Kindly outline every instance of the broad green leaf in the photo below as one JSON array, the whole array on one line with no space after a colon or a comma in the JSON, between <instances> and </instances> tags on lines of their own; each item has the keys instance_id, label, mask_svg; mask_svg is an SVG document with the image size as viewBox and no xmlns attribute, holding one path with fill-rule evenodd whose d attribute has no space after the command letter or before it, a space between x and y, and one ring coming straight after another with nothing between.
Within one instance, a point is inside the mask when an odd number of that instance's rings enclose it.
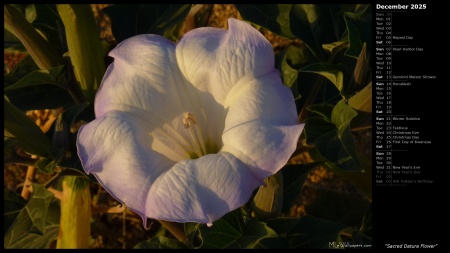
<instances>
[{"instance_id":1,"label":"broad green leaf","mask_svg":"<svg viewBox=\"0 0 450 253\"><path fill-rule=\"evenodd\" d=\"M24 111L28 110L49 109L54 109L62 106L66 108L74 104L73 99L66 89L60 87L64 87L64 80L60 80L59 78L63 79L64 75L57 75L56 73L59 68L52 68L50 76L57 78L58 84L43 84L27 86L22 88L15 89L7 88L19 82L31 73L39 70L39 68L30 56L26 56L23 60L18 63L9 74L4 76L4 82L5 94L11 102L13 104L20 109Z\"/></svg>"},{"instance_id":2,"label":"broad green leaf","mask_svg":"<svg viewBox=\"0 0 450 253\"><path fill-rule=\"evenodd\" d=\"M285 234L288 241L290 249L312 249L329 248L329 243L336 241L339 234L346 226L342 224L320 219L308 215L298 219L294 218L279 218L268 222L268 226L272 227L276 232Z\"/></svg>"},{"instance_id":3,"label":"broad green leaf","mask_svg":"<svg viewBox=\"0 0 450 253\"><path fill-rule=\"evenodd\" d=\"M117 4L106 7L101 11L105 12L111 20L112 30L114 36L118 43L126 39L139 34L158 34L164 36L169 39L178 39L178 34L175 34L176 30L171 28L183 22L189 11L191 6L190 4ZM166 30L169 31L165 34Z\"/></svg>"},{"instance_id":4,"label":"broad green leaf","mask_svg":"<svg viewBox=\"0 0 450 253\"><path fill-rule=\"evenodd\" d=\"M336 241L340 233L346 226L342 224L317 218L309 215L300 218L282 217L268 221L266 224L279 234L284 235L288 241L290 249L328 248L330 243Z\"/></svg>"},{"instance_id":5,"label":"broad green leaf","mask_svg":"<svg viewBox=\"0 0 450 253\"><path fill-rule=\"evenodd\" d=\"M306 108L310 111L316 113L320 115L327 121L331 123L331 114L333 110L334 106L329 104L314 104Z\"/></svg>"},{"instance_id":6,"label":"broad green leaf","mask_svg":"<svg viewBox=\"0 0 450 253\"><path fill-rule=\"evenodd\" d=\"M153 34L161 34L168 39L174 41L174 42L178 41L179 37L180 29L182 28L184 20L191 8L191 4L185 4L183 5L170 5L164 12L155 24L146 32Z\"/></svg>"},{"instance_id":7,"label":"broad green leaf","mask_svg":"<svg viewBox=\"0 0 450 253\"><path fill-rule=\"evenodd\" d=\"M56 166L56 162L51 158L44 157L46 158L42 158L37 161L36 161L35 165L41 172L46 173L53 173L53 171Z\"/></svg>"},{"instance_id":8,"label":"broad green leaf","mask_svg":"<svg viewBox=\"0 0 450 253\"><path fill-rule=\"evenodd\" d=\"M207 227L203 225L199 228L201 237L203 242L200 248L205 249L219 249L230 248L234 249L253 248L265 248L274 246L278 248L283 246L283 239L278 239L278 234L264 223L251 219L246 222L244 227L240 213L234 211L223 218L215 222L212 227ZM281 244L276 246L272 244L275 242L280 242Z\"/></svg>"},{"instance_id":9,"label":"broad green leaf","mask_svg":"<svg viewBox=\"0 0 450 253\"><path fill-rule=\"evenodd\" d=\"M283 50L280 54L276 55L276 66L282 74L283 80L284 85L290 87L295 99L299 99L301 96L299 92L298 83L298 69L315 60L308 49L305 47L298 47L291 44L289 47Z\"/></svg>"},{"instance_id":10,"label":"broad green leaf","mask_svg":"<svg viewBox=\"0 0 450 253\"><path fill-rule=\"evenodd\" d=\"M357 116L357 112L347 105L344 100L340 100L335 106L332 112L331 117L332 123L335 124L338 129L338 134L340 135L341 139L345 133L346 134L349 129L350 123L353 118Z\"/></svg>"},{"instance_id":11,"label":"broad green leaf","mask_svg":"<svg viewBox=\"0 0 450 253\"><path fill-rule=\"evenodd\" d=\"M322 51L322 44L327 44L332 43L341 39L346 29L343 17L343 13L355 10L355 5L351 4L257 4L235 4L243 19L256 25L261 26L278 35L290 39L294 39L298 38L305 42L314 55L323 61L325 58Z\"/></svg>"},{"instance_id":12,"label":"broad green leaf","mask_svg":"<svg viewBox=\"0 0 450 253\"><path fill-rule=\"evenodd\" d=\"M4 76L4 88L8 87L19 81L26 76L30 74L30 73L39 69L38 67L31 57L31 56L27 55L17 64L14 67L9 74L5 75Z\"/></svg>"},{"instance_id":13,"label":"broad green leaf","mask_svg":"<svg viewBox=\"0 0 450 253\"><path fill-rule=\"evenodd\" d=\"M281 214L283 203L283 176L281 172L279 172L271 176L270 176L264 180L265 186L260 186L256 194L251 202L251 209L255 216L258 220L263 221L272 218L276 218Z\"/></svg>"},{"instance_id":14,"label":"broad green leaf","mask_svg":"<svg viewBox=\"0 0 450 253\"><path fill-rule=\"evenodd\" d=\"M79 173L81 175L79 176L84 176L88 178L92 183L94 183L98 184L98 182L94 175L92 174L86 174L81 164L81 162L78 156L76 155L75 155L62 161L58 163L58 166L66 169L75 171Z\"/></svg>"},{"instance_id":15,"label":"broad green leaf","mask_svg":"<svg viewBox=\"0 0 450 253\"><path fill-rule=\"evenodd\" d=\"M189 242L191 247L200 247L198 246L202 243L200 242L199 241L199 227L202 225L198 223L189 222L185 222L187 223L184 223L184 230Z\"/></svg>"},{"instance_id":16,"label":"broad green leaf","mask_svg":"<svg viewBox=\"0 0 450 253\"><path fill-rule=\"evenodd\" d=\"M314 64L311 64L299 70L302 72L309 72L316 73L325 77L326 78L335 85L338 90L341 91L344 89L344 75L340 67L336 65L323 63L318 63Z\"/></svg>"},{"instance_id":17,"label":"broad green leaf","mask_svg":"<svg viewBox=\"0 0 450 253\"><path fill-rule=\"evenodd\" d=\"M291 13L290 14L290 23L292 32L299 38L304 41L314 54L320 59L324 60L325 56L323 53L322 45L331 43L339 40L342 34L342 28L335 27L339 18L332 18L336 15L340 15L332 8L338 6L336 5L306 4L293 4Z\"/></svg>"},{"instance_id":18,"label":"broad green leaf","mask_svg":"<svg viewBox=\"0 0 450 253\"><path fill-rule=\"evenodd\" d=\"M309 172L313 169L321 164L320 162L311 162L313 163L299 164L291 164L287 165L281 170L283 177L283 204L282 211L285 212L289 211L292 204L298 197L301 193L303 185L307 178Z\"/></svg>"},{"instance_id":19,"label":"broad green leaf","mask_svg":"<svg viewBox=\"0 0 450 253\"><path fill-rule=\"evenodd\" d=\"M368 113L372 113L372 82L369 83L369 84L365 86L362 90L358 92L348 100L348 105L354 109L360 111Z\"/></svg>"},{"instance_id":20,"label":"broad green leaf","mask_svg":"<svg viewBox=\"0 0 450 253\"><path fill-rule=\"evenodd\" d=\"M368 52L367 53L367 48L366 43L364 43L361 51L357 60L356 65L353 71L353 74L346 88L346 93L351 95L352 96L355 92L359 90L363 87L370 81L372 69L370 67L370 60Z\"/></svg>"},{"instance_id":21,"label":"broad green leaf","mask_svg":"<svg viewBox=\"0 0 450 253\"><path fill-rule=\"evenodd\" d=\"M24 88L17 89L6 91L5 90L5 94L11 102L21 110L25 111L28 110L55 109L62 107L67 108L74 105L75 103L71 95L67 91L67 90L52 84L45 84L43 85L35 85Z\"/></svg>"},{"instance_id":22,"label":"broad green leaf","mask_svg":"<svg viewBox=\"0 0 450 253\"><path fill-rule=\"evenodd\" d=\"M371 4L367 4L361 7L362 11L360 13L356 13L346 12L344 18L347 25L348 32L348 36L350 44L349 48L346 50L345 54L349 56L357 58L361 51L364 43L367 43L367 48L368 52L371 52L372 46L372 8Z\"/></svg>"},{"instance_id":23,"label":"broad green leaf","mask_svg":"<svg viewBox=\"0 0 450 253\"><path fill-rule=\"evenodd\" d=\"M264 223L252 219L248 221L245 226L241 236L234 242L226 248L239 248L244 249L261 248L265 248L272 245L270 245L274 238L277 242L278 234L274 231ZM281 245L277 245L276 248L280 248Z\"/></svg>"},{"instance_id":24,"label":"broad green leaf","mask_svg":"<svg viewBox=\"0 0 450 253\"><path fill-rule=\"evenodd\" d=\"M66 41L62 41L63 39L61 35L63 27L61 18L58 13L56 8L56 4L33 4L33 10L35 13L35 18L32 22L32 25L36 28L43 34L49 42L60 54L64 54L67 50Z\"/></svg>"},{"instance_id":25,"label":"broad green leaf","mask_svg":"<svg viewBox=\"0 0 450 253\"><path fill-rule=\"evenodd\" d=\"M4 123L5 137L17 140L17 144L27 152L36 155L44 157L48 155L51 148L51 143L49 139L34 122L31 121L25 114L12 104L5 99L4 100Z\"/></svg>"},{"instance_id":26,"label":"broad green leaf","mask_svg":"<svg viewBox=\"0 0 450 253\"><path fill-rule=\"evenodd\" d=\"M24 88L35 85L50 84L58 86L65 89L65 85L57 81L60 79L60 75L62 74L64 69L64 65L63 65L50 69L49 71L45 70L37 70L30 73L26 76L21 79L17 82L5 88L5 91L9 91L15 89Z\"/></svg>"},{"instance_id":27,"label":"broad green leaf","mask_svg":"<svg viewBox=\"0 0 450 253\"><path fill-rule=\"evenodd\" d=\"M177 240L169 238L162 236L157 236L159 237L154 237L145 241L143 241L137 244L132 248L136 249L187 249L186 245L183 244Z\"/></svg>"},{"instance_id":28,"label":"broad green leaf","mask_svg":"<svg viewBox=\"0 0 450 253\"><path fill-rule=\"evenodd\" d=\"M259 26L261 26L274 33L282 37L290 39L294 39L297 37L291 32L290 23L290 19L289 14L293 5L287 4L235 4L235 5L243 19Z\"/></svg>"},{"instance_id":29,"label":"broad green leaf","mask_svg":"<svg viewBox=\"0 0 450 253\"><path fill-rule=\"evenodd\" d=\"M62 115L66 125L71 126L76 122L82 119L86 121L87 122L89 122L95 119L95 117L92 104L85 102L83 103L77 104L65 110ZM86 114L92 114L92 117L87 117L85 118L83 117L88 115Z\"/></svg>"},{"instance_id":30,"label":"broad green leaf","mask_svg":"<svg viewBox=\"0 0 450 253\"><path fill-rule=\"evenodd\" d=\"M313 157L315 161L329 161L336 164L340 168L347 171L361 171L361 166L358 159L356 151L355 142L349 127L351 121L357 114L352 108L345 104L344 100L342 100L336 104L329 116L321 117L312 117L306 120L305 133L308 143L316 146L321 155L320 157Z\"/></svg>"},{"instance_id":31,"label":"broad green leaf","mask_svg":"<svg viewBox=\"0 0 450 253\"><path fill-rule=\"evenodd\" d=\"M299 222L299 218L287 217L278 217L278 218L270 220L267 221L267 226L268 226L274 230L277 234L285 236L292 230L293 230L298 223Z\"/></svg>"},{"instance_id":32,"label":"broad green leaf","mask_svg":"<svg viewBox=\"0 0 450 253\"><path fill-rule=\"evenodd\" d=\"M44 186L39 184L33 184L33 192L31 198L24 208L22 209L11 227L5 235L4 246L6 248L46 248L51 241L57 237L59 226L48 221L50 212L49 208L53 198L53 194L44 188Z\"/></svg>"},{"instance_id":33,"label":"broad green leaf","mask_svg":"<svg viewBox=\"0 0 450 253\"><path fill-rule=\"evenodd\" d=\"M322 45L323 49L331 55L335 55L336 54L340 51L346 48L348 48L349 44L348 40L344 40L342 41L338 41L331 43Z\"/></svg>"},{"instance_id":34,"label":"broad green leaf","mask_svg":"<svg viewBox=\"0 0 450 253\"><path fill-rule=\"evenodd\" d=\"M6 233L11 226L23 207L26 205L27 201L21 197L18 193L4 189L4 234L7 234Z\"/></svg>"},{"instance_id":35,"label":"broad green leaf","mask_svg":"<svg viewBox=\"0 0 450 253\"><path fill-rule=\"evenodd\" d=\"M242 232L244 229L244 221L240 211L241 210L237 209L229 213L220 219L213 223L213 226L209 227L203 224L199 227L200 235L202 242L200 248L215 248L213 249L225 248L235 242L238 238L242 236Z\"/></svg>"},{"instance_id":36,"label":"broad green leaf","mask_svg":"<svg viewBox=\"0 0 450 253\"><path fill-rule=\"evenodd\" d=\"M39 235L32 233L27 233L23 236L17 241L13 243L5 242L5 249L33 249L31 250L40 249L49 249L52 242L57 239L58 234L59 230L59 224L55 225L49 225L45 227L45 232L43 235Z\"/></svg>"}]
</instances>

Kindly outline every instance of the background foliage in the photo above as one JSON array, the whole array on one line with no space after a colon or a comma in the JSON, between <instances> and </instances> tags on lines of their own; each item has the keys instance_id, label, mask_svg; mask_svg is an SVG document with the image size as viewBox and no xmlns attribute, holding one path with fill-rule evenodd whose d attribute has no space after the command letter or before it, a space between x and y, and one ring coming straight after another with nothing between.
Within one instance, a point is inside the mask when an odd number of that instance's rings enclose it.
<instances>
[{"instance_id":1,"label":"background foliage","mask_svg":"<svg viewBox=\"0 0 450 253\"><path fill-rule=\"evenodd\" d=\"M371 213L372 183L370 139L372 105L371 70L371 4L266 4L262 5L242 4L229 5L209 4L200 5L182 4L132 4L108 5L100 10L95 5L91 8L49 4L14 4L5 6L4 51L6 55L19 54L25 57L11 69L5 62L4 72L5 174L27 168L32 180L25 180L21 190L8 188L5 175L4 204L4 248L54 248L60 225L61 203L57 193L62 191L61 179L69 175L89 179L89 188L92 194L92 206L90 248L337 248L344 248L350 245L371 245L372 218ZM209 26L227 28L227 17L234 17L249 22L266 36L273 45L276 58L276 66L282 75L284 84L290 87L296 99L300 123L307 123L296 151L286 166L277 174L267 179L268 186L257 190L247 204L221 218L211 227L194 223L176 224L186 237L184 241L175 235L172 229L155 221L149 231L144 231L139 217L124 207L120 207L98 184L93 177L85 174L76 154L75 140L79 126L94 119L93 100L100 79L111 60L106 54L119 42L137 34L148 33L158 34L176 42L188 31L196 27ZM110 21L111 34L106 37L104 27L90 20L92 10L99 16ZM37 110L45 110L47 114L45 123L29 120ZM71 11L80 18L74 20ZM75 66L86 66L81 71Z\"/></svg>"}]
</instances>

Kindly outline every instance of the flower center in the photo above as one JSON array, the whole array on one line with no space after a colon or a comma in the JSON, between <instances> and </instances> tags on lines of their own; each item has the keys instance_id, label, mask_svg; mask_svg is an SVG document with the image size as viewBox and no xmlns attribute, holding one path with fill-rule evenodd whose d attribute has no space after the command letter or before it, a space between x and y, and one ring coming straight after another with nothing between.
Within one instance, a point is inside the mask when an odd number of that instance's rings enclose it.
<instances>
[{"instance_id":1,"label":"flower center","mask_svg":"<svg viewBox=\"0 0 450 253\"><path fill-rule=\"evenodd\" d=\"M195 116L191 113L189 112L185 112L187 113L184 113L183 123L184 127L188 132L189 138L189 140L197 158L205 155L209 152L207 152L206 143L202 135L202 132L199 124L197 124L197 120ZM192 155L191 156L191 158L195 158Z\"/></svg>"}]
</instances>

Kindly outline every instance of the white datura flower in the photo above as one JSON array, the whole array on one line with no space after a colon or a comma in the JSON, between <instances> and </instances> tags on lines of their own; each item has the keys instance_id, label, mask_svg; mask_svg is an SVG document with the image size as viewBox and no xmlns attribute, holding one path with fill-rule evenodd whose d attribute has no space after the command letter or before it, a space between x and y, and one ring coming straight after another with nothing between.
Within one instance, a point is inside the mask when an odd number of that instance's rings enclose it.
<instances>
[{"instance_id":1,"label":"white datura flower","mask_svg":"<svg viewBox=\"0 0 450 253\"><path fill-rule=\"evenodd\" d=\"M255 189L264 184L264 179L280 170L287 162L294 151L304 125L297 123L297 113L293 95L289 88L283 85L279 73L274 66L274 53L271 45L261 33L245 22L230 18L228 30L209 27L197 28L186 33L177 44L161 36L148 34L134 36L120 43L109 53L114 60L107 70L95 99L95 120L85 125L79 130L77 142L78 154L85 172L94 174L102 186L115 198L141 216L145 224L148 218L177 222L196 222L210 225L227 213L246 203Z\"/></svg>"}]
</instances>

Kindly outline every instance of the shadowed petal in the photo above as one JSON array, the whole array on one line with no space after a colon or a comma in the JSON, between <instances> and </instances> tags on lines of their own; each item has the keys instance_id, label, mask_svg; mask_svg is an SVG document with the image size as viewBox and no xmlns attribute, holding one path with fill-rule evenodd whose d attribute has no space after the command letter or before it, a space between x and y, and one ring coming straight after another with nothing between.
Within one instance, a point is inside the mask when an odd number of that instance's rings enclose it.
<instances>
[{"instance_id":1,"label":"shadowed petal","mask_svg":"<svg viewBox=\"0 0 450 253\"><path fill-rule=\"evenodd\" d=\"M293 96L289 88L283 85L279 77L276 73L272 73L253 80L249 80L239 85L234 86L226 98L225 104L229 109L225 124L225 129L222 138L224 144L223 151L228 151L250 166L256 175L262 179L275 173L284 166L296 148L298 140L304 126L297 123L297 114Z\"/></svg>"},{"instance_id":2,"label":"shadowed petal","mask_svg":"<svg viewBox=\"0 0 450 253\"><path fill-rule=\"evenodd\" d=\"M152 186L149 193L146 204L146 215L153 218L181 222L188 222L193 221L203 223L211 223L224 215L230 211L236 209L248 201L254 189L261 185L263 181L257 179L247 167L247 166L231 154L220 152L219 154L207 155L195 160L186 160L178 163L166 173L156 180Z\"/></svg>"},{"instance_id":3,"label":"shadowed petal","mask_svg":"<svg viewBox=\"0 0 450 253\"><path fill-rule=\"evenodd\" d=\"M145 130L148 125L145 120L134 115L121 112L110 112L82 127L79 131L77 141L78 155L86 173L93 173L96 177L101 185L115 198L143 217L144 217L145 202L151 185L158 176L172 167L174 163L164 156L152 150L152 139Z\"/></svg>"},{"instance_id":4,"label":"shadowed petal","mask_svg":"<svg viewBox=\"0 0 450 253\"><path fill-rule=\"evenodd\" d=\"M286 126L268 125L260 121L251 121L235 127L227 131L223 135L224 146L221 152L229 152L248 166L252 171L255 177L262 179L274 174L285 165L296 148L298 139L305 124Z\"/></svg>"}]
</instances>

